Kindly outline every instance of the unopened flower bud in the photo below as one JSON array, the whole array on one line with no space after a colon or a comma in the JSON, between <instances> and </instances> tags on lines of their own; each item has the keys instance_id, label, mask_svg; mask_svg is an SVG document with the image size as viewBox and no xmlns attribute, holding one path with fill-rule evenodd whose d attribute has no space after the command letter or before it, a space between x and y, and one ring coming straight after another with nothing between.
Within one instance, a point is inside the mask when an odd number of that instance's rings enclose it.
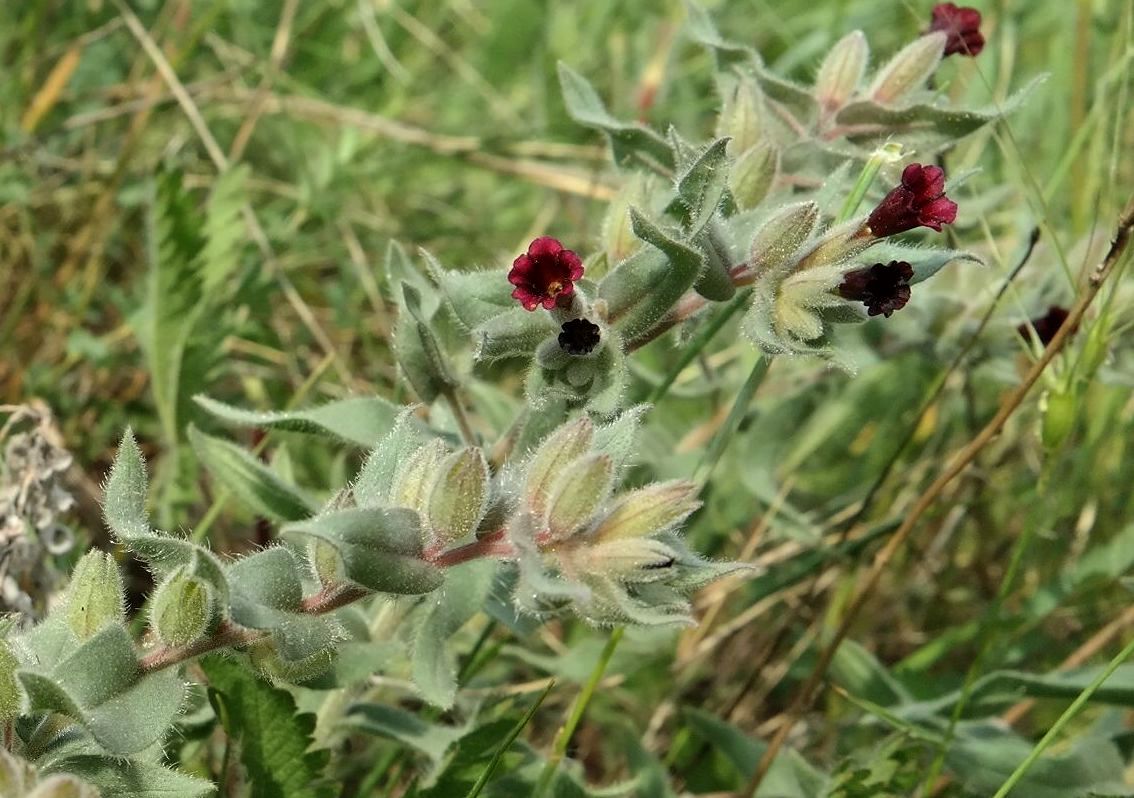
<instances>
[{"instance_id":1,"label":"unopened flower bud","mask_svg":"<svg viewBox=\"0 0 1134 798\"><path fill-rule=\"evenodd\" d=\"M572 422L562 425L547 438L536 451L529 464L524 493L529 509L539 517L543 516L552 488L564 469L580 457L590 448L594 434L593 424L588 417L584 416Z\"/></svg>"},{"instance_id":2,"label":"unopened flower bud","mask_svg":"<svg viewBox=\"0 0 1134 798\"><path fill-rule=\"evenodd\" d=\"M755 235L751 249L750 264L756 275L762 275L772 271L778 271L789 265L793 256L811 236L815 228L819 214L818 206L811 201L787 206L765 224Z\"/></svg>"},{"instance_id":3,"label":"unopened flower bud","mask_svg":"<svg viewBox=\"0 0 1134 798\"><path fill-rule=\"evenodd\" d=\"M119 569L112 556L102 551L90 551L80 559L74 570L66 604L66 616L68 624L74 633L82 640L88 639L107 625L124 622L123 586Z\"/></svg>"},{"instance_id":4,"label":"unopened flower bud","mask_svg":"<svg viewBox=\"0 0 1134 798\"><path fill-rule=\"evenodd\" d=\"M695 483L682 480L676 480L647 486L625 494L594 530L594 538L602 543L621 539L645 537L673 530L702 505L696 497L698 489Z\"/></svg>"},{"instance_id":5,"label":"unopened flower bud","mask_svg":"<svg viewBox=\"0 0 1134 798\"><path fill-rule=\"evenodd\" d=\"M10 753L0 746L0 796L24 796L25 789L35 781L35 773L30 764Z\"/></svg>"},{"instance_id":6,"label":"unopened flower bud","mask_svg":"<svg viewBox=\"0 0 1134 798\"><path fill-rule=\"evenodd\" d=\"M30 792L26 793L25 798L99 798L100 792L95 788L82 782L70 775L53 775L43 781L34 789Z\"/></svg>"},{"instance_id":7,"label":"unopened flower bud","mask_svg":"<svg viewBox=\"0 0 1134 798\"><path fill-rule=\"evenodd\" d=\"M728 148L732 153L744 153L763 139L765 107L763 93L754 79L745 76L737 79L725 98L716 127L716 138L730 137Z\"/></svg>"},{"instance_id":8,"label":"unopened flower bud","mask_svg":"<svg viewBox=\"0 0 1134 798\"><path fill-rule=\"evenodd\" d=\"M677 558L676 552L668 545L652 538L624 538L586 548L581 561L582 567L587 570L611 576L627 582L644 582L655 581L669 577Z\"/></svg>"},{"instance_id":9,"label":"unopened flower bud","mask_svg":"<svg viewBox=\"0 0 1134 798\"><path fill-rule=\"evenodd\" d=\"M737 160L730 174L730 187L737 206L742 210L746 210L757 207L765 198L773 186L779 170L779 152L768 143L763 143L747 150Z\"/></svg>"},{"instance_id":10,"label":"unopened flower bud","mask_svg":"<svg viewBox=\"0 0 1134 798\"><path fill-rule=\"evenodd\" d=\"M391 494L391 502L393 506L413 509L421 514L425 512L433 485L447 452L444 442L434 437L408 459L395 477Z\"/></svg>"},{"instance_id":11,"label":"unopened flower bud","mask_svg":"<svg viewBox=\"0 0 1134 798\"><path fill-rule=\"evenodd\" d=\"M548 529L553 538L560 539L568 537L581 528L592 518L599 507L606 500L613 484L613 466L611 458L606 455L591 455L577 460L569 467L561 472L549 500Z\"/></svg>"},{"instance_id":12,"label":"unopened flower bud","mask_svg":"<svg viewBox=\"0 0 1134 798\"><path fill-rule=\"evenodd\" d=\"M865 37L861 31L854 31L835 44L823 62L816 79L815 88L816 99L825 113L831 114L840 109L852 97L864 74L869 56L869 47Z\"/></svg>"},{"instance_id":13,"label":"unopened flower bud","mask_svg":"<svg viewBox=\"0 0 1134 798\"><path fill-rule=\"evenodd\" d=\"M334 661L335 653L333 649L326 649L300 660L289 660L280 656L274 643L269 639L255 643L248 648L250 662L264 677L275 683L284 683L299 684L321 675L327 671Z\"/></svg>"},{"instance_id":14,"label":"unopened flower bud","mask_svg":"<svg viewBox=\"0 0 1134 798\"><path fill-rule=\"evenodd\" d=\"M428 525L434 538L432 542L452 543L470 535L476 530L487 509L489 494L489 470L483 452L477 447L468 447L448 456L441 465L439 475L434 484L429 502Z\"/></svg>"},{"instance_id":15,"label":"unopened flower bud","mask_svg":"<svg viewBox=\"0 0 1134 798\"><path fill-rule=\"evenodd\" d=\"M186 646L204 637L215 618L216 606L214 591L210 585L184 568L179 568L173 572L160 584L153 597L151 612L151 625L161 641L168 645L178 647Z\"/></svg>"},{"instance_id":16,"label":"unopened flower bud","mask_svg":"<svg viewBox=\"0 0 1134 798\"><path fill-rule=\"evenodd\" d=\"M902 99L925 84L941 61L948 37L945 33L935 32L918 38L896 54L885 67L880 70L871 88L870 93L874 100L883 105L892 104Z\"/></svg>"},{"instance_id":17,"label":"unopened flower bud","mask_svg":"<svg viewBox=\"0 0 1134 798\"><path fill-rule=\"evenodd\" d=\"M338 585L344 581L345 571L342 557L337 549L326 541L313 537L309 540L307 550L308 560L315 576L323 586Z\"/></svg>"}]
</instances>

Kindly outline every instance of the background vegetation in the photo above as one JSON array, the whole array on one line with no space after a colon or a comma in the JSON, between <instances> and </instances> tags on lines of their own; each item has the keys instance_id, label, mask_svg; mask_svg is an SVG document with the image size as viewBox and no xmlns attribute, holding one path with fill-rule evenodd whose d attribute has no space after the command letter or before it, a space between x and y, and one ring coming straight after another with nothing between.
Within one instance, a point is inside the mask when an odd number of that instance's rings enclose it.
<instances>
[{"instance_id":1,"label":"background vegetation","mask_svg":"<svg viewBox=\"0 0 1134 798\"><path fill-rule=\"evenodd\" d=\"M507 0L134 0L33 0L0 8L0 125L0 403L46 402L76 462L71 474L81 500L71 522L103 545L99 485L124 427L133 425L156 472L154 513L167 528L192 527L227 554L262 546L273 533L202 476L181 436L186 422L211 425L186 398L202 391L243 407L297 407L358 393L406 399L389 350L391 311L383 267L389 241L427 248L449 267L506 264L535 236L550 233L581 252L599 247L606 204L619 184L600 139L566 117L554 72L560 59L594 82L616 115L707 134L716 108L708 56L678 33L685 13L679 2ZM974 135L945 157L953 176L976 170L951 193L963 210L949 235L987 260L985 269L966 263L916 291L911 305L887 324L859 328L856 375L782 359L774 365L714 475L690 534L699 550L760 565L758 577L707 590L698 600L702 625L682 633L627 633L569 751L596 785L651 773L642 796L741 788L814 661L815 644L836 629L861 566L959 447L975 436L1037 356L1015 328L1055 304L1069 306L1103 254L1134 183L1134 105L1130 88L1134 5L1127 0L984 3L986 51L945 68L949 94L993 105L1040 72L1050 76L1004 124ZM1106 663L1134 634L1126 572L1134 563L1134 367L1129 350L1131 278L1120 272L1022 407L933 505L885 571L835 665L823 697L787 741L817 767L845 773L845 795L911 794L940 752L951 774L926 787L991 794L1094 675L1076 668ZM191 345L175 397L179 427L162 419L138 330L159 309L147 287L147 212L161 167L176 167L213 207L226 254L208 327ZM520 713L553 675L558 681L523 735L545 750L601 650L605 634L576 623L553 623L523 637L481 618L463 630L469 688ZM864 29L876 54L892 53L926 26L929 4L818 0L804 5L725 1L709 8L728 37L753 44L779 72L809 78L828 47L850 29ZM654 416L642 455L661 477L689 476L730 409L752 352L727 331L704 362L686 372ZM1113 791L1132 739L1121 707L1134 703L1134 674L1123 669L1061 735L1028 798L1097 784ZM324 495L354 472L358 459L272 434L267 450ZM429 750L382 739L371 786L402 795ZM418 707L395 657L374 685L385 701ZM912 727L917 707L960 722L946 743ZM511 412L498 395L481 396L476 411L491 419ZM1056 778L1108 765L1061 788ZM201 754L190 745L182 764L192 770ZM653 363L663 373L668 350L658 345ZM658 374L641 373L642 398Z\"/></svg>"}]
</instances>

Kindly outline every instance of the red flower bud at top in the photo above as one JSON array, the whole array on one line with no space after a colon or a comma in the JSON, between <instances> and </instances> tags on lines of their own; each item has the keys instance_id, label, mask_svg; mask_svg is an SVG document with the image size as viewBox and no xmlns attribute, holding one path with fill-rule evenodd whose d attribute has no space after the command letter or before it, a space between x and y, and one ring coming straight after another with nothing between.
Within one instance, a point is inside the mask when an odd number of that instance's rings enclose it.
<instances>
[{"instance_id":1,"label":"red flower bud at top","mask_svg":"<svg viewBox=\"0 0 1134 798\"><path fill-rule=\"evenodd\" d=\"M868 225L871 233L878 238L889 236L923 226L940 232L942 224L951 224L956 220L957 204L945 196L944 173L941 168L931 165L910 164L903 172L900 185L891 190L869 216Z\"/></svg>"},{"instance_id":2,"label":"red flower bud at top","mask_svg":"<svg viewBox=\"0 0 1134 798\"><path fill-rule=\"evenodd\" d=\"M909 283L914 274L911 266L908 262L892 261L887 264L877 263L869 267L849 272L844 276L844 280L838 287L838 292L843 298L862 302L867 306L869 316L883 315L889 317L907 303L911 294Z\"/></svg>"},{"instance_id":3,"label":"red flower bud at top","mask_svg":"<svg viewBox=\"0 0 1134 798\"><path fill-rule=\"evenodd\" d=\"M507 279L516 287L511 295L520 301L526 310L532 311L541 305L548 310L554 308L560 297L569 297L574 291L574 283L584 275L582 262L575 252L565 249L559 241L550 237L540 237L530 243L527 253L516 258Z\"/></svg>"},{"instance_id":4,"label":"red flower bud at top","mask_svg":"<svg viewBox=\"0 0 1134 798\"><path fill-rule=\"evenodd\" d=\"M959 54L976 57L984 47L985 40L979 29L981 22L981 14L977 9L969 7L959 7L951 2L937 4L933 9L930 26L926 33L943 32L948 36L943 55Z\"/></svg>"}]
</instances>

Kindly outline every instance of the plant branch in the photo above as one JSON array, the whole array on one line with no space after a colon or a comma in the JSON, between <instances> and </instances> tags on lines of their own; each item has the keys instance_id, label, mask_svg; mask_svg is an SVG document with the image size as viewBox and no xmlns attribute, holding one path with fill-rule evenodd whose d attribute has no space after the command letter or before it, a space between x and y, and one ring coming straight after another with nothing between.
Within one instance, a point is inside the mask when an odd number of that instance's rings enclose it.
<instances>
[{"instance_id":1,"label":"plant branch","mask_svg":"<svg viewBox=\"0 0 1134 798\"><path fill-rule=\"evenodd\" d=\"M1064 323L1020 384L1005 400L996 414L972 440L952 457L944 470L920 496L895 534L879 552L832 638L822 651L814 668L787 710L785 719L770 742L743 795L754 795L762 782L796 722L809 707L841 643L846 637L891 559L910 537L919 520L954 479L966 470L979 454L999 433L1007 421L1018 408L1081 321L1106 280L1115 270L1126 251L1134 223L1134 197L1120 215L1114 240L1106 255L1089 277L1081 295Z\"/></svg>"}]
</instances>

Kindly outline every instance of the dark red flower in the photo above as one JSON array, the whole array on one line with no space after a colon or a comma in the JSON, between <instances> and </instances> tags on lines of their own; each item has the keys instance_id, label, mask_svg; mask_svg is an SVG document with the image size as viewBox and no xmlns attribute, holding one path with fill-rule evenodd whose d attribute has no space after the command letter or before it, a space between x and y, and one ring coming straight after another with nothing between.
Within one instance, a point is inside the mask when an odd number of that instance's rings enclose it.
<instances>
[{"instance_id":1,"label":"dark red flower","mask_svg":"<svg viewBox=\"0 0 1134 798\"><path fill-rule=\"evenodd\" d=\"M957 54L975 56L984 48L985 40L979 29L981 22L981 14L977 9L969 7L959 7L951 2L937 4L933 9L931 22L927 33L940 31L948 35L943 55Z\"/></svg>"},{"instance_id":2,"label":"dark red flower","mask_svg":"<svg viewBox=\"0 0 1134 798\"><path fill-rule=\"evenodd\" d=\"M559 346L570 355L585 355L593 351L600 341L600 328L595 324L584 318L576 318L563 323L558 339Z\"/></svg>"},{"instance_id":3,"label":"dark red flower","mask_svg":"<svg viewBox=\"0 0 1134 798\"><path fill-rule=\"evenodd\" d=\"M941 168L931 165L909 164L903 172L900 185L891 190L869 216L868 225L871 233L876 237L885 237L923 226L940 232L942 224L954 223L957 212L957 204L945 196L944 173Z\"/></svg>"},{"instance_id":4,"label":"dark red flower","mask_svg":"<svg viewBox=\"0 0 1134 798\"><path fill-rule=\"evenodd\" d=\"M1034 329L1036 335L1042 345L1046 347L1064 324L1069 315L1069 310L1053 304L1044 316L1038 317L1016 327L1019 334L1025 338L1029 338L1029 328Z\"/></svg>"},{"instance_id":5,"label":"dark red flower","mask_svg":"<svg viewBox=\"0 0 1134 798\"><path fill-rule=\"evenodd\" d=\"M507 279L516 287L511 295L520 301L526 310L532 311L541 305L547 309L554 308L560 297L569 297L574 291L574 283L584 275L582 262L575 252L565 249L557 239L549 237L540 237L531 242L526 253L516 258Z\"/></svg>"},{"instance_id":6,"label":"dark red flower","mask_svg":"<svg viewBox=\"0 0 1134 798\"><path fill-rule=\"evenodd\" d=\"M889 317L896 311L905 306L911 295L910 281L915 273L909 263L900 261L892 261L887 264L877 263L869 267L847 273L838 288L839 295L846 299L864 302L870 316L882 315Z\"/></svg>"}]
</instances>

